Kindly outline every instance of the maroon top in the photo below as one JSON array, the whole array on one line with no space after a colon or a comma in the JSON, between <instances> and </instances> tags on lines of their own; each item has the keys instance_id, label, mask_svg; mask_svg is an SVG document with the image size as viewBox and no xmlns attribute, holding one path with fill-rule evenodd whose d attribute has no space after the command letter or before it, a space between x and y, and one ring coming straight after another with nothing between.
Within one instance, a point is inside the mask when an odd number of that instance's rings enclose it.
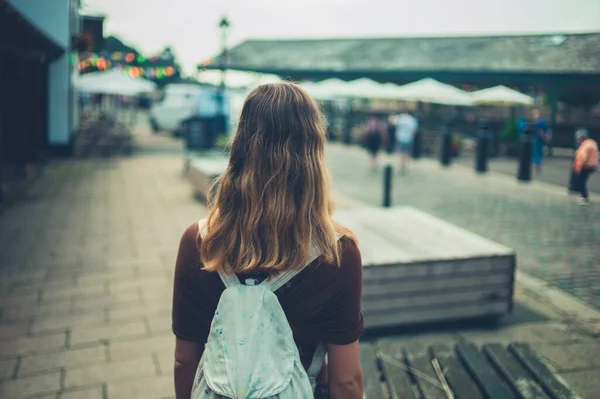
<instances>
[{"instance_id":1,"label":"maroon top","mask_svg":"<svg viewBox=\"0 0 600 399\"><path fill-rule=\"evenodd\" d=\"M341 238L339 243L341 250L341 267L323 262L322 258L318 258L300 273L288 284L275 292L290 324L304 366L309 367L316 346L319 342L342 345L351 343L357 340L363 332L364 322L361 307L362 283L362 266L360 253L355 243L347 238ZM172 329L176 336L185 340L195 341L204 344L207 340L211 323L221 294L225 288L217 272L201 271L199 259L198 224L194 223L186 229L181 239L174 274L174 292L172 318ZM241 282L248 276L239 274Z\"/></svg>"}]
</instances>

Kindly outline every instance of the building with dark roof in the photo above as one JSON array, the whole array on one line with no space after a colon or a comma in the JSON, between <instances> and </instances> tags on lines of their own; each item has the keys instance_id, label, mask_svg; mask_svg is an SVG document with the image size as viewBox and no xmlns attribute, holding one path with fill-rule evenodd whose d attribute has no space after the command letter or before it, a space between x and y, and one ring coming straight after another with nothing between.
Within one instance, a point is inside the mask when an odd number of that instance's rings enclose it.
<instances>
[{"instance_id":1,"label":"building with dark roof","mask_svg":"<svg viewBox=\"0 0 600 399\"><path fill-rule=\"evenodd\" d=\"M348 80L365 77L380 81L388 81L400 84L428 77L449 83L488 86L499 84L519 87L525 91L533 90L551 92L557 88L557 96L568 97L568 93L575 91L584 96L598 95L600 87L600 32L595 33L488 36L332 39L288 40L256 39L248 40L227 51L227 66L231 69L277 74L299 80L316 80L334 77ZM219 68L219 56L202 64L201 68Z\"/></svg>"}]
</instances>

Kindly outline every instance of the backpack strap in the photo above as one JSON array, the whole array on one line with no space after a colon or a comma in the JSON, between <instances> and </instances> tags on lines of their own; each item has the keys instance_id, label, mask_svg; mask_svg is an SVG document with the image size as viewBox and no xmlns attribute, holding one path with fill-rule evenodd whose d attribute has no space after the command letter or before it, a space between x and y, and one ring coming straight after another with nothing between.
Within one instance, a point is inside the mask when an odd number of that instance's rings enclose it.
<instances>
[{"instance_id":1,"label":"backpack strap","mask_svg":"<svg viewBox=\"0 0 600 399\"><path fill-rule=\"evenodd\" d=\"M310 255L308 260L301 268L297 269L291 269L283 272L279 274L275 277L269 280L264 281L262 284L269 288L273 293L283 286L297 275L315 260L320 254L316 249L312 246Z\"/></svg>"},{"instance_id":2,"label":"backpack strap","mask_svg":"<svg viewBox=\"0 0 600 399\"><path fill-rule=\"evenodd\" d=\"M271 280L267 280L261 283L270 288L273 293L283 286L297 275L308 266L317 258L322 254L313 246L308 260L301 268L297 269L292 269L281 273ZM338 240L343 236L338 234L337 233L336 238Z\"/></svg>"}]
</instances>

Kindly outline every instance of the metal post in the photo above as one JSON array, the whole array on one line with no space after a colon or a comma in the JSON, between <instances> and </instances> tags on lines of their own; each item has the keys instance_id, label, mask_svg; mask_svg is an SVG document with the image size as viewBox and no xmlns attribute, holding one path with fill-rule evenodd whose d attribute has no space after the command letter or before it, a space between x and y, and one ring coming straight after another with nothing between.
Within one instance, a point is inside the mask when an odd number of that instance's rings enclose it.
<instances>
[{"instance_id":1,"label":"metal post","mask_svg":"<svg viewBox=\"0 0 600 399\"><path fill-rule=\"evenodd\" d=\"M520 181L526 182L531 180L531 174L532 152L533 145L532 126L528 126L527 130L522 134L520 138L521 142L521 146L519 158L519 165L518 169L517 178Z\"/></svg>"},{"instance_id":2,"label":"metal post","mask_svg":"<svg viewBox=\"0 0 600 399\"><path fill-rule=\"evenodd\" d=\"M391 164L388 162L384 168L383 201L383 207L387 208L391 207L391 198L392 184L393 168Z\"/></svg>"},{"instance_id":3,"label":"metal post","mask_svg":"<svg viewBox=\"0 0 600 399\"><path fill-rule=\"evenodd\" d=\"M477 134L477 143L475 163L475 170L479 173L486 173L488 170L488 159L489 141L490 137L489 132L489 127L486 120L481 120L479 124L479 128Z\"/></svg>"},{"instance_id":4,"label":"metal post","mask_svg":"<svg viewBox=\"0 0 600 399\"><path fill-rule=\"evenodd\" d=\"M452 156L451 152L452 138L452 125L449 121L446 125L444 133L442 137L441 153L440 162L442 166L447 167L450 165Z\"/></svg>"},{"instance_id":5,"label":"metal post","mask_svg":"<svg viewBox=\"0 0 600 399\"><path fill-rule=\"evenodd\" d=\"M421 157L422 149L422 133L421 124L419 121L419 126L416 132L415 133L413 140L412 151L412 158L414 159L418 159Z\"/></svg>"},{"instance_id":6,"label":"metal post","mask_svg":"<svg viewBox=\"0 0 600 399\"><path fill-rule=\"evenodd\" d=\"M348 105L345 121L345 123L343 135L343 143L347 145L351 144L352 138L351 129L352 131L353 117L353 107L352 100L349 100Z\"/></svg>"}]
</instances>

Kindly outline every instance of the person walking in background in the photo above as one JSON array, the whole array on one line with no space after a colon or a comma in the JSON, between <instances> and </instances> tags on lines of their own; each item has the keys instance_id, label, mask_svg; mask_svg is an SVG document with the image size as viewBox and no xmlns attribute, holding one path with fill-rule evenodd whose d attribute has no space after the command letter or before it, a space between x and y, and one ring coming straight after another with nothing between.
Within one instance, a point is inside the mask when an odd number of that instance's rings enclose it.
<instances>
[{"instance_id":1,"label":"person walking in background","mask_svg":"<svg viewBox=\"0 0 600 399\"><path fill-rule=\"evenodd\" d=\"M409 112L408 108L404 108L399 115L395 116L396 136L396 143L399 160L399 172L406 173L408 165L408 161L411 154L415 135L418 128L418 120Z\"/></svg>"},{"instance_id":2,"label":"person walking in background","mask_svg":"<svg viewBox=\"0 0 600 399\"><path fill-rule=\"evenodd\" d=\"M387 125L379 119L377 115L373 113L369 118L363 128L363 139L365 147L370 155L370 164L371 170L376 170L378 165L378 154L382 147L387 141Z\"/></svg>"},{"instance_id":3,"label":"person walking in background","mask_svg":"<svg viewBox=\"0 0 600 399\"><path fill-rule=\"evenodd\" d=\"M579 145L576 151L573 167L573 171L575 172L575 187L580 195L578 199L579 204L584 205L589 204L589 196L587 186L588 179L598 169L598 145L595 140L591 139L587 130L585 129L579 129L576 133L576 139Z\"/></svg>"},{"instance_id":4,"label":"person walking in background","mask_svg":"<svg viewBox=\"0 0 600 399\"><path fill-rule=\"evenodd\" d=\"M539 108L535 108L531 111L533 126L533 132L532 161L535 167L536 175L540 175L542 170L543 152L545 146L549 143L551 136L550 130L547 121L541 117L541 112Z\"/></svg>"},{"instance_id":5,"label":"person walking in background","mask_svg":"<svg viewBox=\"0 0 600 399\"><path fill-rule=\"evenodd\" d=\"M362 260L353 232L336 223L332 218L334 207L325 157L326 132L323 117L315 101L300 87L292 83L275 83L258 86L246 98L232 143L228 167L220 177L206 220L193 222L181 237L174 275L172 329L176 337L174 379L177 399L231 397L252 392L258 397L268 397L284 389L281 398L313 398L315 391L332 399L363 399L363 377L359 356L359 339L365 327L361 308L362 286Z\"/></svg>"}]
</instances>

